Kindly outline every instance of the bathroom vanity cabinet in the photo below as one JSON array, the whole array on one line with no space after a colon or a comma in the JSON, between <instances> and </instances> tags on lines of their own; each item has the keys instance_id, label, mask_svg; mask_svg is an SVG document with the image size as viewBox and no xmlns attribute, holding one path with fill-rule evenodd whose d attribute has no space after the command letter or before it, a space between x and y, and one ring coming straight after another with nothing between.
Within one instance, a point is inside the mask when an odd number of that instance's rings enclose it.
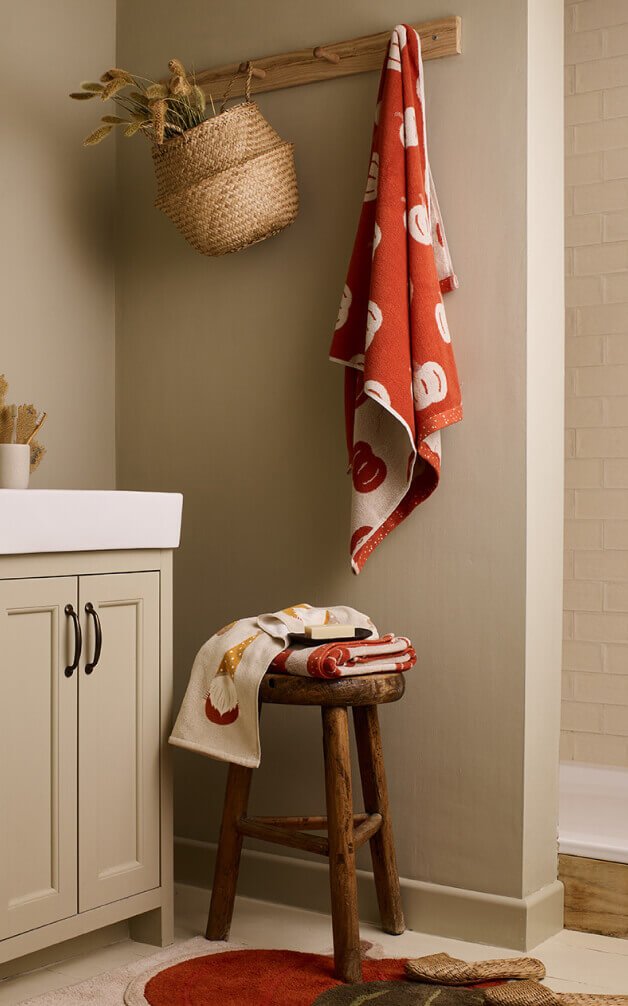
<instances>
[{"instance_id":1,"label":"bathroom vanity cabinet","mask_svg":"<svg viewBox=\"0 0 628 1006\"><path fill-rule=\"evenodd\" d=\"M167 739L171 725L172 649L172 548L113 549L0 556L0 963L128 918L132 937L162 946L172 941L172 801ZM156 535L165 543L178 542L177 532Z\"/></svg>"}]
</instances>

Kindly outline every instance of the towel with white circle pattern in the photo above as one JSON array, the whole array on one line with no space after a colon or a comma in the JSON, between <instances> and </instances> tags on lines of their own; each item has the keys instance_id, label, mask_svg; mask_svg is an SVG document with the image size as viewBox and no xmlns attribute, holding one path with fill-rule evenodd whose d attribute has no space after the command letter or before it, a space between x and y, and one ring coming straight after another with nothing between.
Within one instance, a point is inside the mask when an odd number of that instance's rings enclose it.
<instances>
[{"instance_id":1,"label":"towel with white circle pattern","mask_svg":"<svg viewBox=\"0 0 628 1006\"><path fill-rule=\"evenodd\" d=\"M411 511L437 488L441 469L441 429L462 419L461 394L442 295L457 287L427 154L423 73L419 35L410 26L398 25L393 32L381 77L365 197L329 357L345 366L346 429L352 479L351 564L358 574L372 551Z\"/></svg>"}]
</instances>

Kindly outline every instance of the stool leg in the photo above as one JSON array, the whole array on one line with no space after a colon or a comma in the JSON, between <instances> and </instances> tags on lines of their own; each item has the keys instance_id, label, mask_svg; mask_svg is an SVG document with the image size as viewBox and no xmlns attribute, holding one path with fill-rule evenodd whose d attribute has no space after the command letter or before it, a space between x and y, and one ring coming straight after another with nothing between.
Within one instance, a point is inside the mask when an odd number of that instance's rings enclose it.
<instances>
[{"instance_id":1,"label":"stool leg","mask_svg":"<svg viewBox=\"0 0 628 1006\"><path fill-rule=\"evenodd\" d=\"M353 707L354 722L365 812L382 814L382 827L370 840L371 858L382 926L387 933L398 935L405 931L405 926L390 813L377 706Z\"/></svg>"},{"instance_id":2,"label":"stool leg","mask_svg":"<svg viewBox=\"0 0 628 1006\"><path fill-rule=\"evenodd\" d=\"M253 772L253 769L230 763L228 775L220 834L217 852L206 935L207 940L228 940L234 907L243 839L236 827L238 821L246 814Z\"/></svg>"},{"instance_id":3,"label":"stool leg","mask_svg":"<svg viewBox=\"0 0 628 1006\"><path fill-rule=\"evenodd\" d=\"M347 709L343 707L322 707L326 797L328 825L330 885L335 968L336 978L346 982L360 982L362 975L360 953L355 854L353 842L353 812L350 753Z\"/></svg>"}]
</instances>

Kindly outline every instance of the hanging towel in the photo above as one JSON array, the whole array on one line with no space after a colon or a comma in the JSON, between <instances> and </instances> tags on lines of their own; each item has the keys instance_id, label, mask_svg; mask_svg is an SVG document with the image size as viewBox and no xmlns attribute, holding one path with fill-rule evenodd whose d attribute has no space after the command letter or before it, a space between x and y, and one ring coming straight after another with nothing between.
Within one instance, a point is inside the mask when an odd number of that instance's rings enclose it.
<instances>
[{"instance_id":1,"label":"hanging towel","mask_svg":"<svg viewBox=\"0 0 628 1006\"><path fill-rule=\"evenodd\" d=\"M330 354L332 360L345 366L345 402L347 442L353 486L350 553L353 571L358 574L375 546L438 487L441 464L441 429L462 419L460 390L442 294L457 287L428 161L420 39L415 29L401 24L394 29L381 76L366 191Z\"/></svg>"},{"instance_id":2,"label":"hanging towel","mask_svg":"<svg viewBox=\"0 0 628 1006\"><path fill-rule=\"evenodd\" d=\"M416 654L409 639L390 634L383 637L358 641L328 642L313 648L299 645L289 647L276 656L271 665L271 670L307 677L332 678L390 672L402 672L410 669L416 664Z\"/></svg>"},{"instance_id":3,"label":"hanging towel","mask_svg":"<svg viewBox=\"0 0 628 1006\"><path fill-rule=\"evenodd\" d=\"M322 608L303 603L269 614L240 619L227 625L211 637L200 650L195 660L183 702L170 738L170 743L217 759L257 768L260 761L258 694L262 678L276 656L286 648L290 633L302 633L306 624L348 624L371 629L376 637L377 631L369 617L349 607L341 606Z\"/></svg>"}]
</instances>

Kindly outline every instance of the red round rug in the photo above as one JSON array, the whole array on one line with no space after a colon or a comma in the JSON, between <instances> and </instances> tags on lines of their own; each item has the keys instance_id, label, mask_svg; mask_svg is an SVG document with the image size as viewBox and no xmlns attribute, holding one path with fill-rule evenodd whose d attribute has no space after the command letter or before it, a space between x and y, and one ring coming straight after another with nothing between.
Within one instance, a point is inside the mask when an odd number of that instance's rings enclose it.
<instances>
[{"instance_id":1,"label":"red round rug","mask_svg":"<svg viewBox=\"0 0 628 1006\"><path fill-rule=\"evenodd\" d=\"M145 1002L151 1006L290 1006L310 1006L318 995L340 983L333 976L333 960L327 956L283 950L236 950L188 959L165 968L146 980L143 992ZM388 981L403 979L405 959L367 959L363 960L363 981Z\"/></svg>"}]
</instances>

